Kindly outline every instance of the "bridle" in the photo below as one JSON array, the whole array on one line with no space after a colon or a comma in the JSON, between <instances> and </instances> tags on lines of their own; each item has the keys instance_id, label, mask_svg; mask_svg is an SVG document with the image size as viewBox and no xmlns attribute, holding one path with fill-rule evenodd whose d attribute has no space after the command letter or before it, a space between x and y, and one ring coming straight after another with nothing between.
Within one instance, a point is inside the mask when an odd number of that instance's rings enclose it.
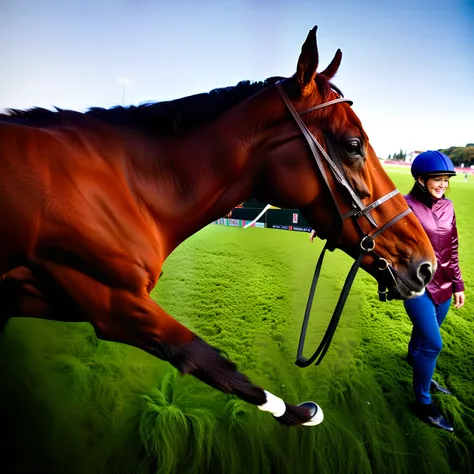
<instances>
[{"instance_id":1,"label":"bridle","mask_svg":"<svg viewBox=\"0 0 474 474\"><path fill-rule=\"evenodd\" d=\"M313 363L318 356L317 366L321 362L328 349L339 321L346 300L355 277L365 254L370 253L375 259L378 270L382 272L388 272L396 287L398 288L397 277L405 283L411 290L416 291L407 279L396 270L390 263L375 252L375 240L379 235L411 212L410 208L397 215L380 227L370 212L399 193L397 188L369 204L365 205L351 185L344 171L339 155L335 151L329 135L325 133L325 140L329 155L303 122L301 116L319 109L343 102L353 105L351 100L344 98L340 90L331 84L332 88L341 96L298 113L295 109L284 90L282 82L278 81L276 86L282 98L307 142L333 202L338 212L338 224L341 230L343 221L348 218L352 218L361 237L359 253L348 274L332 317L325 334L319 346L313 355L308 359L302 355L312 302L316 288L326 250L334 251L335 245L327 241L322 251L317 263L305 312L297 354L296 366L306 367ZM337 183L347 192L351 206L350 210L342 214L329 182L323 163L324 158ZM388 292L387 286L380 279L378 286L379 301L386 301ZM371 233L365 233L359 223L359 217L365 217L370 223L375 231Z\"/></svg>"}]
</instances>

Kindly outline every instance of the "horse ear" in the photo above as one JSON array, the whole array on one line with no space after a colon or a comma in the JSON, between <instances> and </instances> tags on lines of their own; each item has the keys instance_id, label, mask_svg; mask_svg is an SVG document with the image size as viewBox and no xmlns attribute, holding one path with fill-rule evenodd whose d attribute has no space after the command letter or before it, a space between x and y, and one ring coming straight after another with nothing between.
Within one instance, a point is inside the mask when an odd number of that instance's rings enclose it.
<instances>
[{"instance_id":1,"label":"horse ear","mask_svg":"<svg viewBox=\"0 0 474 474\"><path fill-rule=\"evenodd\" d=\"M339 48L336 52L334 57L331 62L326 69L322 72L319 74L323 75L329 80L334 77L337 72L341 62L342 57L342 53L340 49Z\"/></svg>"},{"instance_id":2,"label":"horse ear","mask_svg":"<svg viewBox=\"0 0 474 474\"><path fill-rule=\"evenodd\" d=\"M302 47L297 66L296 78L301 91L303 91L311 84L315 77L319 60L316 36L317 26L314 26L309 32L307 37Z\"/></svg>"}]
</instances>

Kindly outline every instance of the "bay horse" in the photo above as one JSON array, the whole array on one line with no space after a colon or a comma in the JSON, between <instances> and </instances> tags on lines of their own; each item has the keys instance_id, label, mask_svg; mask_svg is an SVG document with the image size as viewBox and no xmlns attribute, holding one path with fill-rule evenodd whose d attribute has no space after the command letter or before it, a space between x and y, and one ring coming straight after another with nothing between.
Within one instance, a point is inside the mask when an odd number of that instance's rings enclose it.
<instances>
[{"instance_id":1,"label":"bay horse","mask_svg":"<svg viewBox=\"0 0 474 474\"><path fill-rule=\"evenodd\" d=\"M294 76L287 78L272 77L262 82L243 81L234 86L171 101L108 109L92 108L84 113L58 109L10 110L0 116L0 302L2 326L12 316L90 322L99 338L135 346L174 365L182 374L190 374L224 393L232 394L273 414L280 423L288 425L315 425L323 420L322 410L312 401L293 406L251 382L230 360L164 311L149 295L159 278L164 260L181 242L251 197L282 208L298 208L319 236L355 258L362 255L361 266L378 280L390 298L406 299L422 291L435 270L435 257L428 238L398 191L385 173L351 104L330 81L339 69L342 54L339 49L328 67L318 74L318 51L314 26L302 46Z\"/></svg>"}]
</instances>

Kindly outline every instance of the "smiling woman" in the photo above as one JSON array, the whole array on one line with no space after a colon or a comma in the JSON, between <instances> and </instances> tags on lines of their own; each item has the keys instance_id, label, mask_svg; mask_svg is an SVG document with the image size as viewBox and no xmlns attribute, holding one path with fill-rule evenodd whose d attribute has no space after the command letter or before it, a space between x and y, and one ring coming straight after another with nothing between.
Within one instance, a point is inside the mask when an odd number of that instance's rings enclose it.
<instances>
[{"instance_id":1,"label":"smiling woman","mask_svg":"<svg viewBox=\"0 0 474 474\"><path fill-rule=\"evenodd\" d=\"M458 236L455 213L452 202L444 197L450 178L456 174L453 164L447 156L437 151L427 151L417 156L411 167L412 174L416 181L410 193L406 198L427 233L434 248L437 259L437 269L432 280L427 286L425 294L405 302L405 308L413 324L413 329L408 351L408 360L413 368L413 386L416 397L416 411L423 421L448 431L454 431L454 427L442 416L432 404L430 391L432 387L445 393L450 393L446 388L441 387L432 380L437 358L442 348L440 328L446 316L454 296L454 307L459 308L464 305L464 284L459 266L458 245Z\"/></svg>"}]
</instances>

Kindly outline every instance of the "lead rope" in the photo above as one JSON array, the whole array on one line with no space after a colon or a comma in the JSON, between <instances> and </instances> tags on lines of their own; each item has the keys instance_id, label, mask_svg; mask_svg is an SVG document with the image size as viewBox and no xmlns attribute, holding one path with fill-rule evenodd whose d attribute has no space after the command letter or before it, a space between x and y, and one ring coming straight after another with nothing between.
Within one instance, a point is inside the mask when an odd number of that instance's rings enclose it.
<instances>
[{"instance_id":1,"label":"lead rope","mask_svg":"<svg viewBox=\"0 0 474 474\"><path fill-rule=\"evenodd\" d=\"M312 364L318 356L320 356L315 365L319 365L324 357L329 347L339 322L341 314L363 257L363 252L360 253L357 259L353 264L347 277L325 334L320 344L312 356L308 359L302 355L308 325L311 311L312 303L314 296L325 253L329 244L326 242L318 260L313 278L310 292L307 303L297 352L297 356L295 364L300 367L306 367Z\"/></svg>"}]
</instances>

